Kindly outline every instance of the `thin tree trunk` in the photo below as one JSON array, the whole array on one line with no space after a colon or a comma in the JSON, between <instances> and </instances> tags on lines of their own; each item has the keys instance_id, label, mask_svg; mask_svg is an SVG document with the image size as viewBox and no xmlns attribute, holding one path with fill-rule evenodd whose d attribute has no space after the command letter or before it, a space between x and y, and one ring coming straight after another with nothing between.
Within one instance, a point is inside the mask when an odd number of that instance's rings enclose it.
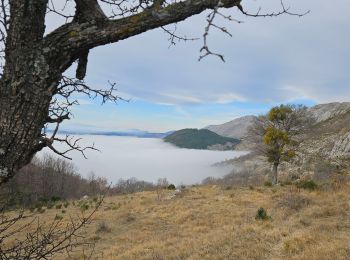
<instances>
[{"instance_id":1,"label":"thin tree trunk","mask_svg":"<svg viewBox=\"0 0 350 260\"><path fill-rule=\"evenodd\" d=\"M275 163L273 164L272 173L272 184L275 185L278 183L278 167L279 163Z\"/></svg>"}]
</instances>

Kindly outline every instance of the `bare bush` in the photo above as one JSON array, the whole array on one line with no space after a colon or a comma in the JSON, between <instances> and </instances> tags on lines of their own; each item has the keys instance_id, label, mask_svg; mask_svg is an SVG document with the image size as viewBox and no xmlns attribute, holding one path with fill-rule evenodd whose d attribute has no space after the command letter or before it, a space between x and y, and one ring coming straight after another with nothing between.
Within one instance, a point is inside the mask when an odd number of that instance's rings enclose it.
<instances>
[{"instance_id":1,"label":"bare bush","mask_svg":"<svg viewBox=\"0 0 350 260\"><path fill-rule=\"evenodd\" d=\"M65 221L63 215L56 215L54 219L50 222L45 221L41 221L39 216L40 212L34 213L28 213L23 210L19 211L16 216L2 208L0 214L0 259L48 259L58 255L69 257L73 253L77 251L82 251L90 256L94 253L94 243L84 238L84 227L91 223L92 217L101 205L103 198L101 198L94 208L88 213L79 215L75 217L71 217Z\"/></svg>"},{"instance_id":2,"label":"bare bush","mask_svg":"<svg viewBox=\"0 0 350 260\"><path fill-rule=\"evenodd\" d=\"M152 183L144 181L141 181L133 177L125 180L121 179L110 189L110 193L113 194L128 194L137 192L146 191L156 190L156 186Z\"/></svg>"},{"instance_id":3,"label":"bare bush","mask_svg":"<svg viewBox=\"0 0 350 260\"><path fill-rule=\"evenodd\" d=\"M97 233L107 233L111 232L111 229L105 221L102 221L98 223L96 230Z\"/></svg>"},{"instance_id":4,"label":"bare bush","mask_svg":"<svg viewBox=\"0 0 350 260\"><path fill-rule=\"evenodd\" d=\"M108 183L106 179L101 177L96 177L93 173L88 180L84 178L76 171L74 164L63 159L54 157L47 154L41 158L36 158L33 162L22 169L7 183L0 186L0 198L11 198L12 202L6 204L12 208L21 207L27 208L39 201L45 204L54 203L61 200L78 199L85 195L94 196L100 194L104 194L108 188Z\"/></svg>"},{"instance_id":5,"label":"bare bush","mask_svg":"<svg viewBox=\"0 0 350 260\"><path fill-rule=\"evenodd\" d=\"M169 184L166 178L159 178L157 182L156 188L157 200L159 201L163 200L166 193L166 190L169 185Z\"/></svg>"},{"instance_id":6,"label":"bare bush","mask_svg":"<svg viewBox=\"0 0 350 260\"><path fill-rule=\"evenodd\" d=\"M294 187L289 188L289 192L285 194L279 199L278 204L279 207L283 207L294 210L299 210L308 205L311 203L311 200L305 196L300 193L300 190Z\"/></svg>"},{"instance_id":7,"label":"bare bush","mask_svg":"<svg viewBox=\"0 0 350 260\"><path fill-rule=\"evenodd\" d=\"M321 158L319 158L316 162L314 166L314 170L313 179L319 181L326 181L330 180L333 173L337 172L337 166L328 161Z\"/></svg>"}]
</instances>

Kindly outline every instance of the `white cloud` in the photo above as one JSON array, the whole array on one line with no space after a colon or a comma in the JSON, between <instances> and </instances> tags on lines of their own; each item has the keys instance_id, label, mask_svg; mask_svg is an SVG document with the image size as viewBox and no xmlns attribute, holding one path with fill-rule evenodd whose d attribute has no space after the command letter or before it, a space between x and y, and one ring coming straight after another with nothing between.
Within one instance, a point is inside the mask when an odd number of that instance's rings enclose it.
<instances>
[{"instance_id":1,"label":"white cloud","mask_svg":"<svg viewBox=\"0 0 350 260\"><path fill-rule=\"evenodd\" d=\"M235 93L226 93L228 94L223 94L218 96L215 101L214 103L222 104L226 104L238 101L240 102L244 102L248 100L247 99L240 95Z\"/></svg>"},{"instance_id":2,"label":"white cloud","mask_svg":"<svg viewBox=\"0 0 350 260\"><path fill-rule=\"evenodd\" d=\"M317 87L309 85L300 86L294 85L293 86L289 85L281 88L281 91L285 91L288 96L288 101L292 101L298 99L305 99L314 100L318 103L337 102L350 102L350 87L345 87L341 85L332 88L332 87L321 85L317 86Z\"/></svg>"},{"instance_id":3,"label":"white cloud","mask_svg":"<svg viewBox=\"0 0 350 260\"><path fill-rule=\"evenodd\" d=\"M170 102L179 103L185 103L198 104L203 103L203 100L201 100L198 98L190 96L175 94L170 94L164 93L160 95L164 97Z\"/></svg>"}]
</instances>

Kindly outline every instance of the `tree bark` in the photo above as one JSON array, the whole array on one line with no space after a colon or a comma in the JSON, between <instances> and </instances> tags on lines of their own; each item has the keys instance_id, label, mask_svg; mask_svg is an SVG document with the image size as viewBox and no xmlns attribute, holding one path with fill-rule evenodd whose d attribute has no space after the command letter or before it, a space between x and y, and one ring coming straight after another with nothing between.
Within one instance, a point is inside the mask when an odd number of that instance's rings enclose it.
<instances>
[{"instance_id":1,"label":"tree bark","mask_svg":"<svg viewBox=\"0 0 350 260\"><path fill-rule=\"evenodd\" d=\"M274 163L272 169L272 184L274 185L278 184L278 169L279 163Z\"/></svg>"},{"instance_id":2,"label":"tree bark","mask_svg":"<svg viewBox=\"0 0 350 260\"><path fill-rule=\"evenodd\" d=\"M38 0L34 1L22 0L10 1L10 12L11 18L6 45L5 56L6 62L3 75L0 82L0 183L4 182L13 176L14 171L28 163L35 152L35 148L39 141L41 130L44 125L48 111L48 107L52 96L52 92L48 91L48 85L52 84L54 80L47 67L47 64L39 47L43 38L45 27L45 17L47 0Z\"/></svg>"}]
</instances>

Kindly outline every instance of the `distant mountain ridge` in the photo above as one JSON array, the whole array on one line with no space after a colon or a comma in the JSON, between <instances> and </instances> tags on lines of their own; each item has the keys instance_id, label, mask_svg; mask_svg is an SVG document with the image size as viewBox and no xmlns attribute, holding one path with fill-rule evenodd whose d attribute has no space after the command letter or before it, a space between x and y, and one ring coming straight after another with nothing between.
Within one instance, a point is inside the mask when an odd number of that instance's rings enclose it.
<instances>
[{"instance_id":1,"label":"distant mountain ridge","mask_svg":"<svg viewBox=\"0 0 350 260\"><path fill-rule=\"evenodd\" d=\"M205 129L182 129L171 134L167 136L162 140L173 144L181 148L196 149L201 149L222 150L232 150L240 141L237 139L226 137L221 136L209 130Z\"/></svg>"},{"instance_id":2,"label":"distant mountain ridge","mask_svg":"<svg viewBox=\"0 0 350 260\"><path fill-rule=\"evenodd\" d=\"M249 116L244 116L222 124L218 125L210 125L205 127L204 129L207 129L225 137L230 137L234 138L243 139L247 134L248 129L252 124L256 116L252 115L247 115ZM307 109L307 113L315 120L315 123L319 123L347 113L350 111L350 102L332 102L334 103L319 104L314 106Z\"/></svg>"},{"instance_id":3,"label":"distant mountain ridge","mask_svg":"<svg viewBox=\"0 0 350 260\"><path fill-rule=\"evenodd\" d=\"M257 116L250 115L248 116L244 116L220 125L210 125L204 128L216 133L222 136L240 139L245 136L246 133L248 128L253 122L256 117Z\"/></svg>"},{"instance_id":4,"label":"distant mountain ridge","mask_svg":"<svg viewBox=\"0 0 350 260\"><path fill-rule=\"evenodd\" d=\"M92 132L84 131L66 131L64 130L59 132L60 134L79 135L90 135L111 136L123 136L128 137L149 138L163 138L173 133L175 131L170 131L163 133L156 133L145 131L140 130L124 131L90 131Z\"/></svg>"}]
</instances>

